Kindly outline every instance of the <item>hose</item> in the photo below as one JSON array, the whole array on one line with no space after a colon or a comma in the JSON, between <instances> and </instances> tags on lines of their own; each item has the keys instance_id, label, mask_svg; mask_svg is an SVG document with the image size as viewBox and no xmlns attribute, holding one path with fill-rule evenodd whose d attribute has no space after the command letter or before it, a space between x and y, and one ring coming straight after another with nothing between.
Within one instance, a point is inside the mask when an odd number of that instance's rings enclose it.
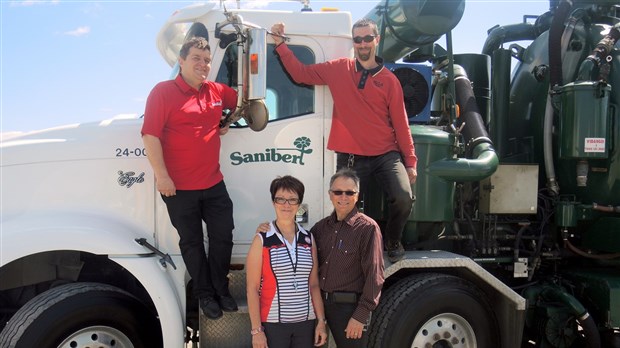
<instances>
[{"instance_id":1,"label":"hose","mask_svg":"<svg viewBox=\"0 0 620 348\"><path fill-rule=\"evenodd\" d=\"M552 136L553 126L553 119L554 109L551 101L552 97L550 87L546 103L544 120L543 131L543 150L545 170L547 178L547 187L551 192L552 195L559 195L559 186L556 179L553 156Z\"/></svg>"},{"instance_id":2,"label":"hose","mask_svg":"<svg viewBox=\"0 0 620 348\"><path fill-rule=\"evenodd\" d=\"M471 82L468 77L464 69L458 65L454 65L456 103L459 107L460 111L460 115L456 121L456 127L460 129L463 124L465 125L462 130L463 139L466 146L466 153L470 155L475 147L482 143L487 143L493 145L490 139L478 107L476 101Z\"/></svg>"},{"instance_id":3,"label":"hose","mask_svg":"<svg viewBox=\"0 0 620 348\"><path fill-rule=\"evenodd\" d=\"M463 139L466 145L467 158L450 158L440 160L430 163L426 170L428 174L450 181L462 182L467 181L479 181L490 176L496 171L499 161L487 132L476 102L472 86L462 66L454 65L455 85L455 95L456 103L461 111L460 116L457 120L457 126L465 125L462 131Z\"/></svg>"},{"instance_id":4,"label":"hose","mask_svg":"<svg viewBox=\"0 0 620 348\"><path fill-rule=\"evenodd\" d=\"M552 95L555 86L560 86L562 83L562 39L564 28L564 24L569 15L569 12L572 6L572 1L568 0L564 0L558 6L549 30L549 51L550 79L549 92L546 103L543 130L543 152L545 167L545 171L547 178L547 186L554 195L559 194L559 186L557 182L554 165L552 139L554 109L552 103Z\"/></svg>"},{"instance_id":5,"label":"hose","mask_svg":"<svg viewBox=\"0 0 620 348\"><path fill-rule=\"evenodd\" d=\"M448 181L461 182L470 182L479 181L488 177L496 171L498 164L498 159L494 150L490 144L486 143L482 143L474 149L473 159L457 158L459 159L444 159L433 162L427 167L426 172L430 175L438 177Z\"/></svg>"},{"instance_id":6,"label":"hose","mask_svg":"<svg viewBox=\"0 0 620 348\"><path fill-rule=\"evenodd\" d=\"M491 29L483 46L482 54L492 55L493 51L499 48L503 43L508 42L530 40L534 40L539 34L538 30L532 23L518 23L520 24L515 24L503 26L498 26Z\"/></svg>"},{"instance_id":7,"label":"hose","mask_svg":"<svg viewBox=\"0 0 620 348\"><path fill-rule=\"evenodd\" d=\"M570 250L574 253L580 256L591 259L602 260L608 260L620 258L620 253L602 254L591 254L584 251L583 251L572 244L569 240L565 239L564 242L565 247Z\"/></svg>"},{"instance_id":8,"label":"hose","mask_svg":"<svg viewBox=\"0 0 620 348\"><path fill-rule=\"evenodd\" d=\"M601 348L601 341L598 329L591 315L587 311L585 307L573 296L559 289L552 287L547 287L542 291L541 296L557 300L563 303L569 307L575 315L578 322L584 330L586 344L586 348Z\"/></svg>"},{"instance_id":9,"label":"hose","mask_svg":"<svg viewBox=\"0 0 620 348\"><path fill-rule=\"evenodd\" d=\"M514 261L517 261L519 257L519 248L522 236L525 231L529 228L529 224L526 224L521 226L515 237L514 250Z\"/></svg>"},{"instance_id":10,"label":"hose","mask_svg":"<svg viewBox=\"0 0 620 348\"><path fill-rule=\"evenodd\" d=\"M569 16L572 5L572 0L563 0L558 6L549 30L549 54L550 76L550 87L562 86L562 34L564 31L564 24Z\"/></svg>"},{"instance_id":11,"label":"hose","mask_svg":"<svg viewBox=\"0 0 620 348\"><path fill-rule=\"evenodd\" d=\"M615 206L617 207L611 206L603 206L596 203L592 203L592 207L594 211L595 210L608 213L620 213L620 206Z\"/></svg>"},{"instance_id":12,"label":"hose","mask_svg":"<svg viewBox=\"0 0 620 348\"><path fill-rule=\"evenodd\" d=\"M617 23L612 27L607 35L601 39L591 53L582 63L580 67L577 80L580 81L587 81L592 80L592 73L595 67L600 66L602 61L603 63L606 57L610 54L614 47L620 36L620 23Z\"/></svg>"},{"instance_id":13,"label":"hose","mask_svg":"<svg viewBox=\"0 0 620 348\"><path fill-rule=\"evenodd\" d=\"M578 299L556 286L545 286L541 287L529 287L524 290L524 296L527 300L529 308L534 308L539 301L550 302L559 302L566 306L573 314L580 326L582 327L586 343L585 348L601 348L601 338L597 327L592 317Z\"/></svg>"}]
</instances>

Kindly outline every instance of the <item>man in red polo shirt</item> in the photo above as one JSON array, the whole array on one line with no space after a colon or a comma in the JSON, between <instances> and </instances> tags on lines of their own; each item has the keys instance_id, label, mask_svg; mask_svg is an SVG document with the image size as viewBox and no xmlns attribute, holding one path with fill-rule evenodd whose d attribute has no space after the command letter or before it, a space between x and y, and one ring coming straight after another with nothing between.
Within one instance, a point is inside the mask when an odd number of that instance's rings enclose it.
<instances>
[{"instance_id":1,"label":"man in red polo shirt","mask_svg":"<svg viewBox=\"0 0 620 348\"><path fill-rule=\"evenodd\" d=\"M193 281L193 294L199 299L200 307L208 318L217 319L223 316L222 311L237 311L238 307L229 292L227 275L229 270L232 250L233 205L226 188L219 165L220 137L228 131L228 127L219 128L223 110L235 110L237 102L237 92L226 85L206 80L211 67L211 53L207 40L195 37L185 42L181 49L179 58L180 72L176 79L158 83L151 92L146 103L142 136L148 158L155 175L157 188L166 204L170 218L180 237L179 245L184 262ZM208 258L205 252L202 222L206 222L208 238Z\"/></svg>"},{"instance_id":2,"label":"man in red polo shirt","mask_svg":"<svg viewBox=\"0 0 620 348\"><path fill-rule=\"evenodd\" d=\"M302 64L284 42L284 23L279 23L272 26L272 37L276 45L276 50L286 70L296 82L311 85L328 85L334 101L331 128L327 148L337 153L337 170L346 167L353 169L361 179L361 193L365 193L372 174L387 195L388 215L384 236L388 257L391 262L396 262L404 257L404 250L401 242L402 234L414 202L411 185L415 183L417 175L416 167L417 159L405 109L402 88L396 76L383 66L383 60L375 54L380 38L376 24L370 19L361 19L352 26L353 43L355 58L342 58L316 64L306 65Z\"/></svg>"}]
</instances>

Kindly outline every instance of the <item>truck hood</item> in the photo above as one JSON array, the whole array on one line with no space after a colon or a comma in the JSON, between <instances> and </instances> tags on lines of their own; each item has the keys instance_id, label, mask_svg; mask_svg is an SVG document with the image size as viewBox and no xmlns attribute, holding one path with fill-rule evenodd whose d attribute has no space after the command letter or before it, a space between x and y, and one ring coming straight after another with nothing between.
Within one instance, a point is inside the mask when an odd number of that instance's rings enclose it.
<instances>
[{"instance_id":1,"label":"truck hood","mask_svg":"<svg viewBox=\"0 0 620 348\"><path fill-rule=\"evenodd\" d=\"M123 156L123 151L127 154L131 151L133 156L140 157L142 153L133 155L134 151L142 152L142 144L140 131L142 124L142 117L135 115L114 118L97 122L67 125L36 131L18 134L7 134L0 142L0 151L2 155L2 161L1 166L9 166L47 162L85 160L95 160Z\"/></svg>"}]
</instances>

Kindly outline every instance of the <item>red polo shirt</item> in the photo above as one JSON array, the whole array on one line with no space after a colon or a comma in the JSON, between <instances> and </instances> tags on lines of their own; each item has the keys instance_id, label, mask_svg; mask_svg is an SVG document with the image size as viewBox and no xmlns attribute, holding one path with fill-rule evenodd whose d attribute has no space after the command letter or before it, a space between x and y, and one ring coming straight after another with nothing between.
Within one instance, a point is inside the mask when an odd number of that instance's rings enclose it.
<instances>
[{"instance_id":1,"label":"red polo shirt","mask_svg":"<svg viewBox=\"0 0 620 348\"><path fill-rule=\"evenodd\" d=\"M162 145L164 160L167 170L177 189L182 190L194 190L210 188L224 179L220 170L219 159L220 145L219 124L223 109L235 109L237 101L237 92L226 85L205 80L198 91L187 84L180 75L174 80L164 81L157 84L150 93L146 104L142 134L148 134L159 138Z\"/></svg>"},{"instance_id":2,"label":"red polo shirt","mask_svg":"<svg viewBox=\"0 0 620 348\"><path fill-rule=\"evenodd\" d=\"M368 156L376 156L392 151L401 152L406 167L416 168L417 159L405 108L402 87L394 74L383 67L373 74L368 75L364 88L357 88L363 73L356 68L356 59L342 58L316 64L305 65L300 62L286 44L281 44L275 49L287 71L296 82L312 85L328 85L334 101L332 123L327 148L333 151Z\"/></svg>"}]
</instances>

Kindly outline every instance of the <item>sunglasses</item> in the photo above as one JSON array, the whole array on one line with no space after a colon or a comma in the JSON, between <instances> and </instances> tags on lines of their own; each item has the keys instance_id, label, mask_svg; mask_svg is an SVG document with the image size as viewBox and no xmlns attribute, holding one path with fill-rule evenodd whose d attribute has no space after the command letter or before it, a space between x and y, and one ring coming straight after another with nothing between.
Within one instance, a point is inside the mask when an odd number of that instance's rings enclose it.
<instances>
[{"instance_id":1,"label":"sunglasses","mask_svg":"<svg viewBox=\"0 0 620 348\"><path fill-rule=\"evenodd\" d=\"M353 38L354 43L359 44L363 42L361 41L368 43L372 42L376 37L376 35L367 35L363 37L358 36L354 37Z\"/></svg>"},{"instance_id":2,"label":"sunglasses","mask_svg":"<svg viewBox=\"0 0 620 348\"><path fill-rule=\"evenodd\" d=\"M334 190L330 190L330 192L337 196L341 196L342 194L346 194L348 196L352 196L358 193L359 192L354 191L350 191Z\"/></svg>"}]
</instances>

